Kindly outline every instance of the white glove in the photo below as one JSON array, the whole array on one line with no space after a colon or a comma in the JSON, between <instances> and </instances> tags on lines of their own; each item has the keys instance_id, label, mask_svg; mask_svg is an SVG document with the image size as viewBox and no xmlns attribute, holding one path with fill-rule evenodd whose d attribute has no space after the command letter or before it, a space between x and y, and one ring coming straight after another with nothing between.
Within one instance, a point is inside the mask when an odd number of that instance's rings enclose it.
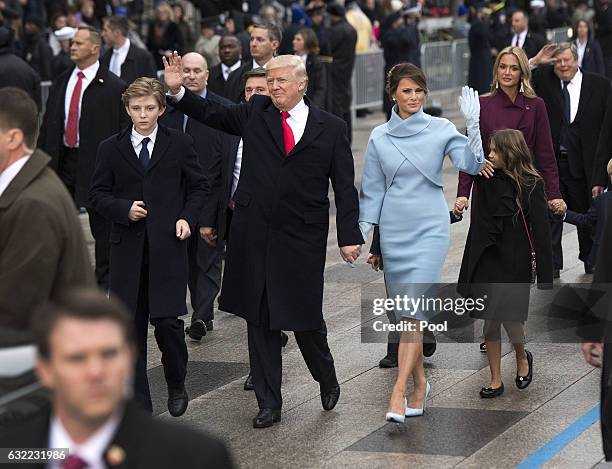
<instances>
[{"instance_id":1,"label":"white glove","mask_svg":"<svg viewBox=\"0 0 612 469\"><path fill-rule=\"evenodd\" d=\"M462 89L462 94L458 98L459 107L465 119L467 128L473 127L479 124L480 110L480 105L478 92L465 85Z\"/></svg>"}]
</instances>

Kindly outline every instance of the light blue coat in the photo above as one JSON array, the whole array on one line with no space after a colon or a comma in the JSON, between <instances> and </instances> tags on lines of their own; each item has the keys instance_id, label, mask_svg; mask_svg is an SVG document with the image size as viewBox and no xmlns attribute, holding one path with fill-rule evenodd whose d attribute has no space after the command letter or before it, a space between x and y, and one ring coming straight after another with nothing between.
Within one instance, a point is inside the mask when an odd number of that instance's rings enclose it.
<instances>
[{"instance_id":1,"label":"light blue coat","mask_svg":"<svg viewBox=\"0 0 612 469\"><path fill-rule=\"evenodd\" d=\"M453 124L447 119L433 117L421 110L403 121L394 110L390 120L372 131L366 150L360 197L360 221L379 225L382 256L384 260L385 278L389 297L414 294L414 284L425 284L438 283L450 242L450 228L448 208L443 192L442 173L444 157L448 154L455 168L470 174L477 174L483 166L484 158L479 134L476 143L473 135L470 144L467 137L459 133ZM421 317L417 314L417 319L428 319Z\"/></svg>"}]
</instances>

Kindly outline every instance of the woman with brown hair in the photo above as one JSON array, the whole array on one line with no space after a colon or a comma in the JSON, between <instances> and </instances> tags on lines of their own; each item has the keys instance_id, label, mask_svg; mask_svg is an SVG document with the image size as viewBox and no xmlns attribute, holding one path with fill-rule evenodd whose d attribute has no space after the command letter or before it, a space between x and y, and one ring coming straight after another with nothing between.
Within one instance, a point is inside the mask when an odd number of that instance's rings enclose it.
<instances>
[{"instance_id":1,"label":"woman with brown hair","mask_svg":"<svg viewBox=\"0 0 612 469\"><path fill-rule=\"evenodd\" d=\"M365 240L373 224L379 226L381 252L385 263L385 281L389 298L406 297L418 298L423 294L431 294L427 286L439 283L450 240L449 216L442 183L442 171L445 154L449 156L455 167L474 175L482 169L484 159L478 121L480 112L477 92L465 87L459 100L461 110L467 122L467 137L459 132L449 120L424 114L423 105L428 90L425 76L419 68L409 63L400 63L390 69L387 80L387 92L395 103L390 120L372 131L366 150L360 198L360 227ZM405 418L423 415L426 399L431 387L425 377L423 365L423 331L435 312L420 309L414 310L395 310L397 325L401 330L398 358L398 373L389 404L386 420L402 424ZM414 391L409 401L405 396L408 378L411 374L414 380Z\"/></svg>"},{"instance_id":2,"label":"woman with brown hair","mask_svg":"<svg viewBox=\"0 0 612 469\"><path fill-rule=\"evenodd\" d=\"M605 67L601 47L599 43L591 33L591 27L588 21L582 19L577 21L573 29L575 38L573 42L576 46L578 53L578 64L582 70L599 74L605 76Z\"/></svg>"},{"instance_id":3,"label":"woman with brown hair","mask_svg":"<svg viewBox=\"0 0 612 469\"><path fill-rule=\"evenodd\" d=\"M459 276L459 292L468 297L485 299L485 308L481 311L473 310L471 316L485 320L484 335L491 376L490 385L482 388L479 395L483 398L494 398L504 393L504 387L501 377L501 325L503 325L515 349L517 369L515 382L518 389L524 389L531 383L533 375L533 355L523 347L525 339L523 324L527 319L531 283L537 278L538 286L544 286L552 283L552 249L543 180L533 164L531 153L520 130L505 129L495 132L490 140L488 160L494 170L490 181L480 176L473 178L479 194L474 203L478 214L471 222Z\"/></svg>"},{"instance_id":4,"label":"woman with brown hair","mask_svg":"<svg viewBox=\"0 0 612 469\"><path fill-rule=\"evenodd\" d=\"M301 57L305 64L308 78L308 85L306 95L318 108L326 110L327 86L327 74L322 63L319 58L319 42L316 34L311 28L303 28L295 34L293 41L293 46L295 54Z\"/></svg>"}]
</instances>

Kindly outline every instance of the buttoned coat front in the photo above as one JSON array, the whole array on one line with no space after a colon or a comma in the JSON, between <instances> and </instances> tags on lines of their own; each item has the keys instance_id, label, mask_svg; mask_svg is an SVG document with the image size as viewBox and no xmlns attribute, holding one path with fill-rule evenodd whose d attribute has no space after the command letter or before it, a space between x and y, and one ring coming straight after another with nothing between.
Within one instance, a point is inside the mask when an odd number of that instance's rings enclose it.
<instances>
[{"instance_id":1,"label":"buttoned coat front","mask_svg":"<svg viewBox=\"0 0 612 469\"><path fill-rule=\"evenodd\" d=\"M208 193L208 186L194 149L192 137L159 124L156 139L148 168L144 170L134 150L131 140L131 126L101 143L98 152L96 169L90 193L90 198L95 209L112 222L110 257L110 290L126 303L132 312L136 311L145 243L145 231L148 242L149 254L149 313L151 318L172 317L186 314L187 262L187 242L177 239L175 226L178 219L184 219L189 223L193 236L197 235L195 229L203 202ZM144 200L148 214L145 219L134 222L128 219L129 210L135 200Z\"/></svg>"},{"instance_id":2,"label":"buttoned coat front","mask_svg":"<svg viewBox=\"0 0 612 469\"><path fill-rule=\"evenodd\" d=\"M230 230L231 247L228 251L221 294L219 302L221 309L238 315L255 324L261 324L260 309L265 288L269 309L269 328L273 330L316 330L323 326L322 304L323 290L323 274L326 258L330 202L328 195L330 179L334 190L338 244L342 246L363 244L363 240L358 227L358 198L354 183L354 165L344 122L332 115L318 109L305 98L309 111L304 134L290 153L285 155L280 112L267 96L253 96L248 103L226 107L188 92L175 106L190 116L210 126L242 137L244 142L240 181L234 199L236 205Z\"/></svg>"}]
</instances>

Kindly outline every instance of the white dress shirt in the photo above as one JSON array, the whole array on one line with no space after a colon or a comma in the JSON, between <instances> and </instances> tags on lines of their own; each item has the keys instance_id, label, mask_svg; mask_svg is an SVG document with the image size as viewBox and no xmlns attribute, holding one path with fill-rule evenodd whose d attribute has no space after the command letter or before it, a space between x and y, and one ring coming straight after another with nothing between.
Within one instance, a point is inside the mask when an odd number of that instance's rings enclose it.
<instances>
[{"instance_id":1,"label":"white dress shirt","mask_svg":"<svg viewBox=\"0 0 612 469\"><path fill-rule=\"evenodd\" d=\"M267 68L267 63L263 65L259 65L254 58L253 60L252 58L252 67L253 69L260 68Z\"/></svg>"},{"instance_id":2,"label":"white dress shirt","mask_svg":"<svg viewBox=\"0 0 612 469\"><path fill-rule=\"evenodd\" d=\"M570 123L573 122L576 116L579 104L582 81L583 76L579 68L577 72L574 77L569 83L567 87L570 97ZM563 90L563 82L564 81L560 80L560 85Z\"/></svg>"},{"instance_id":3,"label":"white dress shirt","mask_svg":"<svg viewBox=\"0 0 612 469\"><path fill-rule=\"evenodd\" d=\"M113 51L109 65L109 70L119 77L121 76L121 68L126 59L130 46L130 40L126 39L125 43L121 47L117 49L113 49Z\"/></svg>"},{"instance_id":4,"label":"white dress shirt","mask_svg":"<svg viewBox=\"0 0 612 469\"><path fill-rule=\"evenodd\" d=\"M236 63L229 67L222 63L221 64L221 70L225 81L227 81L229 74L233 71L237 69L241 66L241 62L239 59Z\"/></svg>"},{"instance_id":5,"label":"white dress shirt","mask_svg":"<svg viewBox=\"0 0 612 469\"><path fill-rule=\"evenodd\" d=\"M292 131L294 136L294 140L296 145L302 137L304 132L309 112L309 109L302 98L295 107L288 111L289 113L289 117L287 121Z\"/></svg>"},{"instance_id":6,"label":"white dress shirt","mask_svg":"<svg viewBox=\"0 0 612 469\"><path fill-rule=\"evenodd\" d=\"M232 200L237 187L239 180L241 168L241 164L243 148L243 141L241 138L237 149L235 164L233 170L233 177L231 191L231 198Z\"/></svg>"},{"instance_id":7,"label":"white dress shirt","mask_svg":"<svg viewBox=\"0 0 612 469\"><path fill-rule=\"evenodd\" d=\"M100 65L97 60L94 64L82 70L77 67L75 67L68 81L66 90L65 99L64 130L66 128L72 95L78 79L77 75L79 71L83 71L84 77L82 82L81 93L79 100L79 120L82 109L82 98L84 93L87 88L93 81L98 71ZM78 125L77 128L77 148L79 145L79 136ZM64 135L64 144L66 144L65 139Z\"/></svg>"},{"instance_id":8,"label":"white dress shirt","mask_svg":"<svg viewBox=\"0 0 612 469\"><path fill-rule=\"evenodd\" d=\"M32 152L14 162L10 165L2 172L0 174L0 197L4 192L8 186L21 170L26 163L29 159L32 153Z\"/></svg>"},{"instance_id":9,"label":"white dress shirt","mask_svg":"<svg viewBox=\"0 0 612 469\"><path fill-rule=\"evenodd\" d=\"M518 47L523 48L524 44L528 31L528 29L526 29L518 35L519 45ZM516 46L517 34L513 34L512 39L511 46Z\"/></svg>"},{"instance_id":10,"label":"white dress shirt","mask_svg":"<svg viewBox=\"0 0 612 469\"><path fill-rule=\"evenodd\" d=\"M577 49L578 57L578 66L580 66L581 67L583 62L584 56L586 49L587 44L587 40L583 43L582 44L578 38L575 42L575 44Z\"/></svg>"},{"instance_id":11,"label":"white dress shirt","mask_svg":"<svg viewBox=\"0 0 612 469\"><path fill-rule=\"evenodd\" d=\"M148 137L150 140L147 145L147 148L149 152L149 158L151 158L153 153L154 146L158 129L157 125L150 135L144 136L137 132L134 127L132 127L131 138L131 142L135 152L138 157L142 148L142 140Z\"/></svg>"},{"instance_id":12,"label":"white dress shirt","mask_svg":"<svg viewBox=\"0 0 612 469\"><path fill-rule=\"evenodd\" d=\"M114 413L103 426L98 429L88 440L79 445L74 442L65 429L59 419L54 415L51 420L48 448L68 448L70 454L77 455L87 463L87 469L106 469L107 465L104 459L104 454L119 426L122 417L123 411L121 410ZM50 469L60 469L59 460L49 465Z\"/></svg>"}]
</instances>

